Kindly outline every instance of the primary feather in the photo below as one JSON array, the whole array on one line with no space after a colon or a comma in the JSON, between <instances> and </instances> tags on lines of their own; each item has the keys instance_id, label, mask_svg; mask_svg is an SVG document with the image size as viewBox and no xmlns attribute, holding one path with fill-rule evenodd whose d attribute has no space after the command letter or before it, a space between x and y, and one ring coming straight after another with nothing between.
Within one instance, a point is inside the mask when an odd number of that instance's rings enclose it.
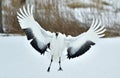
<instances>
[{"instance_id":1,"label":"primary feather","mask_svg":"<svg viewBox=\"0 0 120 78\"><path fill-rule=\"evenodd\" d=\"M68 58L72 58L77 57L83 54L90 49L92 45L95 45L96 41L100 38L104 36L104 34L102 33L104 33L106 29L105 30L104 26L101 26L101 21L98 21L98 19L93 19L93 21L88 31L81 34L75 37L69 37L65 39L68 41L69 41L68 44L68 51L67 49L68 53ZM71 42L72 41L74 42Z\"/></svg>"},{"instance_id":2,"label":"primary feather","mask_svg":"<svg viewBox=\"0 0 120 78\"><path fill-rule=\"evenodd\" d=\"M33 16L33 6L28 5L26 9L24 5L22 9L20 7L19 12L17 12L18 17L17 15L17 17L20 25L22 29L23 29L27 36L28 40L32 39L31 44L34 48L42 54L46 51L47 47L47 46L49 43L53 35L51 32L47 31L44 30L37 22L37 20L36 22Z\"/></svg>"}]
</instances>

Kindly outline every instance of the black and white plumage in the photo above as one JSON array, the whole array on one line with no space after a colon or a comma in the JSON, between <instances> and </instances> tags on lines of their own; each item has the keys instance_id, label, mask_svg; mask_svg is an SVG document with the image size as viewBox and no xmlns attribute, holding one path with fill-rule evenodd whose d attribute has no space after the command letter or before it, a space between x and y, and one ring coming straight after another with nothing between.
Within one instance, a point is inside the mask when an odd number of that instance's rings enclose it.
<instances>
[{"instance_id":1,"label":"black and white plumage","mask_svg":"<svg viewBox=\"0 0 120 78\"><path fill-rule=\"evenodd\" d=\"M62 70L61 65L61 58L63 54L63 52L66 48L67 50L66 49L67 52L67 56L69 59L77 57L83 54L88 51L91 47L91 46L95 45L96 41L100 38L104 36L104 34L102 33L104 33L106 29L105 30L104 26L101 26L101 21L97 20L98 19L93 19L93 21L88 31L81 34L75 37L69 36L71 35L67 36L64 34L59 33L61 32L53 33L49 31L44 30L35 20L33 16L33 6L28 5L25 7L26 6L22 6L24 7L19 9L19 12L17 12L17 16L19 23L21 27L24 31L26 34L28 40L30 40L30 43L33 47L34 48L39 52L42 54L44 54L48 48L51 55L51 60L50 64L48 68L48 71L50 71L50 68L53 61L56 60L59 62L59 70Z\"/></svg>"}]
</instances>

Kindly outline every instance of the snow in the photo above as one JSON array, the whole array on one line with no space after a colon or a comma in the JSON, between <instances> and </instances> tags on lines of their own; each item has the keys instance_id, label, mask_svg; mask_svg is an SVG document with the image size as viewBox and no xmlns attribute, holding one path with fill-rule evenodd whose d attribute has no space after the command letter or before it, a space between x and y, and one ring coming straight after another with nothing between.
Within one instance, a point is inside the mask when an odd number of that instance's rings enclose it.
<instances>
[{"instance_id":1,"label":"snow","mask_svg":"<svg viewBox=\"0 0 120 78\"><path fill-rule=\"evenodd\" d=\"M111 28L115 27L115 23L116 24L119 26L120 12L116 12L116 14L113 10L115 9L110 9L109 11L105 10L100 11L100 10L95 9L97 8L75 8L74 11L74 15L77 21L78 20L80 22L89 24L89 20L94 18L95 17L101 19L103 25L105 25L107 27L111 27Z\"/></svg>"},{"instance_id":2,"label":"snow","mask_svg":"<svg viewBox=\"0 0 120 78\"><path fill-rule=\"evenodd\" d=\"M57 63L53 63L52 65L51 72L47 73L49 72L46 71L50 61L47 57L47 55L43 56L41 55L29 45L29 43L26 38L25 36L4 36L0 36L0 78L120 78L120 73L119 75L120 69L120 60L119 62L120 56L120 38L108 38L100 39L97 44L93 47L85 54L80 57L74 59L68 60L66 58L66 60L62 62L63 71L59 72L57 71L58 69L58 65Z\"/></svg>"},{"instance_id":3,"label":"snow","mask_svg":"<svg viewBox=\"0 0 120 78\"><path fill-rule=\"evenodd\" d=\"M5 0L7 1L3 0L2 4L5 6L5 4L8 8L10 6L11 2L11 0Z\"/></svg>"},{"instance_id":4,"label":"snow","mask_svg":"<svg viewBox=\"0 0 120 78\"><path fill-rule=\"evenodd\" d=\"M90 22L88 21L94 18L92 17L96 17L100 19L101 19L103 25L107 26L105 27L115 28L118 26L119 28L120 26L119 20L120 18L120 9L119 11L120 7L120 0L98 0L97 1L101 2L105 2L111 5L99 4L100 5L96 4L97 3L92 1L94 0L78 0L78 3L82 2L83 3L87 5L87 4L90 5L98 5L95 7L85 7L87 8L83 7L77 8L72 9L71 7L70 12L74 13L73 14L74 18L75 17L74 21L75 19L78 20L79 23L83 23L89 25ZM103 9L101 9L97 7L101 7ZM73 3L75 2L70 2ZM115 26L116 24L117 26Z\"/></svg>"},{"instance_id":5,"label":"snow","mask_svg":"<svg viewBox=\"0 0 120 78\"><path fill-rule=\"evenodd\" d=\"M112 5L115 9L120 9L120 0L107 0L105 1Z\"/></svg>"}]
</instances>

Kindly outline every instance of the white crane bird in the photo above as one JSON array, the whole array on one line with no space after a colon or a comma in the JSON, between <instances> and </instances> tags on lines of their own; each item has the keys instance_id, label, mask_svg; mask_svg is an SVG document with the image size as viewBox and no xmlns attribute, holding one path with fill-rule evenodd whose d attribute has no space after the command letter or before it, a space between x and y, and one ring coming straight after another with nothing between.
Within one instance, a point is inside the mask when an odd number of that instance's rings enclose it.
<instances>
[{"instance_id":1,"label":"white crane bird","mask_svg":"<svg viewBox=\"0 0 120 78\"><path fill-rule=\"evenodd\" d=\"M49 31L44 30L35 20L33 16L33 6L28 5L25 7L26 6L22 6L24 7L19 9L19 13L18 11L17 14L18 21L21 27L24 31L26 34L28 40L30 40L30 44L34 47L32 48L35 48L39 53L44 54L48 48L51 51L49 51L51 55L51 61L47 71L49 72L50 70L51 65L54 60L57 60L59 63L59 70L62 70L61 65L61 58L63 54L63 50L64 51L66 47L67 49L67 55L66 55L69 59L77 57L83 54L88 51L91 47L93 45L95 45L96 41L100 38L104 36L104 33L106 30L104 26L101 26L101 21L97 20L98 19L93 19L93 21L88 31L81 34L75 37L69 36L64 35L66 34L61 34L60 32L54 33L53 31L53 33Z\"/></svg>"}]
</instances>

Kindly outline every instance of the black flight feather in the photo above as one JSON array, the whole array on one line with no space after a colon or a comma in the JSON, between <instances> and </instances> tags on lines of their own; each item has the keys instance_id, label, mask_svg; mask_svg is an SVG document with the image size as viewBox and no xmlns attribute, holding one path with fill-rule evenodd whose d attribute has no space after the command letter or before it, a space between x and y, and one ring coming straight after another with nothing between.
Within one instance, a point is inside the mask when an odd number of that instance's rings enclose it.
<instances>
[{"instance_id":1,"label":"black flight feather","mask_svg":"<svg viewBox=\"0 0 120 78\"><path fill-rule=\"evenodd\" d=\"M49 46L50 44L49 43L45 46L43 47L45 48L39 48L38 43L37 45L37 40L35 39L33 39L30 43L32 46L34 48L39 52L42 54L44 54L46 50Z\"/></svg>"},{"instance_id":2,"label":"black flight feather","mask_svg":"<svg viewBox=\"0 0 120 78\"><path fill-rule=\"evenodd\" d=\"M68 52L67 56L70 60L70 58L74 58L79 56L83 54L88 51L91 47L93 45L95 45L95 43L91 41L87 41L84 45L83 44L81 48L80 46L80 49L76 52L74 54L71 52L72 48L73 47L68 48L67 51Z\"/></svg>"},{"instance_id":3,"label":"black flight feather","mask_svg":"<svg viewBox=\"0 0 120 78\"><path fill-rule=\"evenodd\" d=\"M28 40L35 38L34 37L32 30L29 28L25 28L27 29L23 29L26 35Z\"/></svg>"}]
</instances>

